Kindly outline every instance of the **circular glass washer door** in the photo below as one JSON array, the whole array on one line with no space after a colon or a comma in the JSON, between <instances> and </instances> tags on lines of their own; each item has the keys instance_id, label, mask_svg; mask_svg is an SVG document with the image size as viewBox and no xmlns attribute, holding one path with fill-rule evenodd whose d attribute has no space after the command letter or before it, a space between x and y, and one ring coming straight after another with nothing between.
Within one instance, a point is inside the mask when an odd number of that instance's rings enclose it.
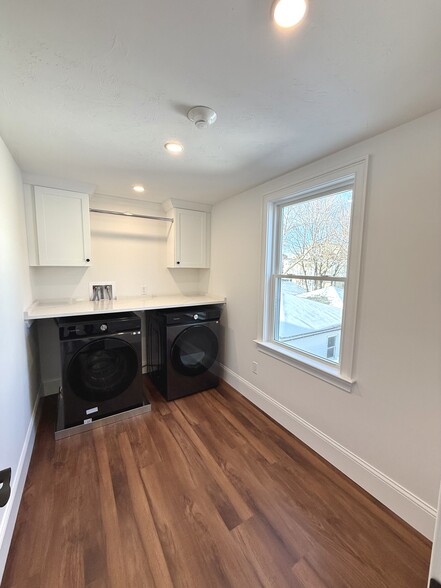
<instances>
[{"instance_id":1,"label":"circular glass washer door","mask_svg":"<svg viewBox=\"0 0 441 588\"><path fill-rule=\"evenodd\" d=\"M217 338L211 329L204 325L194 325L189 327L179 334L174 341L171 347L171 361L175 370L184 375L191 376L195 376L203 373L209 369L214 363L217 357L219 347Z\"/></svg>"},{"instance_id":2,"label":"circular glass washer door","mask_svg":"<svg viewBox=\"0 0 441 588\"><path fill-rule=\"evenodd\" d=\"M136 377L138 370L138 360L137 353L131 345L120 339L106 337L87 344L76 353L70 362L67 371L67 379L72 391L79 397L86 401L95 402L110 400L122 394L130 385Z\"/></svg>"}]
</instances>

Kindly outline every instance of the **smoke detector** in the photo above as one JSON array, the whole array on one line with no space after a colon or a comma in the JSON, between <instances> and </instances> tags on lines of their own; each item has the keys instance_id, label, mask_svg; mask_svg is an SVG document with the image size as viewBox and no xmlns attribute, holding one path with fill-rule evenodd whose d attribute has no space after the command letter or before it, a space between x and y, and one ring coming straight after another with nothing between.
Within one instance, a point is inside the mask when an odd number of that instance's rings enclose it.
<instances>
[{"instance_id":1,"label":"smoke detector","mask_svg":"<svg viewBox=\"0 0 441 588\"><path fill-rule=\"evenodd\" d=\"M209 127L216 122L217 116L216 112L212 109L208 107L204 106L197 106L190 109L187 114L188 119L194 123L196 127L200 129Z\"/></svg>"}]
</instances>

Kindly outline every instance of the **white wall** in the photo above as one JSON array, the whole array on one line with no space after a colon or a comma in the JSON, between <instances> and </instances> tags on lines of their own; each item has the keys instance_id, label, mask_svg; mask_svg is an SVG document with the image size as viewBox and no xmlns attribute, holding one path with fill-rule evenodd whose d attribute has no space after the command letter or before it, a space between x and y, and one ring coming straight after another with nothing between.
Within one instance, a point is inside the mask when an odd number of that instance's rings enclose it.
<instances>
[{"instance_id":1,"label":"white wall","mask_svg":"<svg viewBox=\"0 0 441 588\"><path fill-rule=\"evenodd\" d=\"M3 571L35 435L35 425L33 417L39 386L39 365L36 341L36 330L33 326L29 331L25 326L23 312L32 300L29 279L24 215L23 188L20 171L0 138L0 333L0 470L12 466L12 494L9 503L0 510L0 582Z\"/></svg>"},{"instance_id":2,"label":"white wall","mask_svg":"<svg viewBox=\"0 0 441 588\"><path fill-rule=\"evenodd\" d=\"M428 536L432 534L441 470L441 111L437 111L218 204L212 213L212 267L209 290L227 297L227 310L224 315L225 337L223 356L226 379L398 513ZM365 232L355 356L357 383L353 392L349 394L284 363L258 352L253 341L258 335L263 194L366 154L370 154ZM251 361L259 362L258 375L251 372Z\"/></svg>"}]
</instances>

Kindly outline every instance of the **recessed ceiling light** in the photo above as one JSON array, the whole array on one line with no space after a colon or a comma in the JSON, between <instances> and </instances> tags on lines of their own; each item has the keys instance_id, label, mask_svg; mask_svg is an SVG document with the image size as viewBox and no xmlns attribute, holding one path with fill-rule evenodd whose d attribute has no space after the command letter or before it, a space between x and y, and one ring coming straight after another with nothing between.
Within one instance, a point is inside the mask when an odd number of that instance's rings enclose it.
<instances>
[{"instance_id":1,"label":"recessed ceiling light","mask_svg":"<svg viewBox=\"0 0 441 588\"><path fill-rule=\"evenodd\" d=\"M141 193L145 191L144 187L141 185L136 185L132 187L135 192Z\"/></svg>"},{"instance_id":2,"label":"recessed ceiling light","mask_svg":"<svg viewBox=\"0 0 441 588\"><path fill-rule=\"evenodd\" d=\"M172 141L174 142L167 142L164 146L167 151L172 154L179 154L183 151L183 147L180 143L176 142Z\"/></svg>"},{"instance_id":3,"label":"recessed ceiling light","mask_svg":"<svg viewBox=\"0 0 441 588\"><path fill-rule=\"evenodd\" d=\"M300 22L305 15L307 6L306 4L306 0L277 0L274 5L273 12L274 21L282 28L289 28L294 26Z\"/></svg>"}]
</instances>

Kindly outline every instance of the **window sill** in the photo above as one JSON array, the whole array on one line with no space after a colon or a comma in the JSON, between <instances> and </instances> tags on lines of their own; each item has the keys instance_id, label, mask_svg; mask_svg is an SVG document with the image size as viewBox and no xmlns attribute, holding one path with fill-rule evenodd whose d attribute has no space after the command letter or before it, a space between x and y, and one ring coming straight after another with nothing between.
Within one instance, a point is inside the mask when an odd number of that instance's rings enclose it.
<instances>
[{"instance_id":1,"label":"window sill","mask_svg":"<svg viewBox=\"0 0 441 588\"><path fill-rule=\"evenodd\" d=\"M328 383L346 392L350 392L355 381L340 374L339 369L325 364L312 358L308 358L295 352L296 351L286 349L274 343L258 340L254 340L257 346L259 351L276 359L303 371Z\"/></svg>"}]
</instances>

